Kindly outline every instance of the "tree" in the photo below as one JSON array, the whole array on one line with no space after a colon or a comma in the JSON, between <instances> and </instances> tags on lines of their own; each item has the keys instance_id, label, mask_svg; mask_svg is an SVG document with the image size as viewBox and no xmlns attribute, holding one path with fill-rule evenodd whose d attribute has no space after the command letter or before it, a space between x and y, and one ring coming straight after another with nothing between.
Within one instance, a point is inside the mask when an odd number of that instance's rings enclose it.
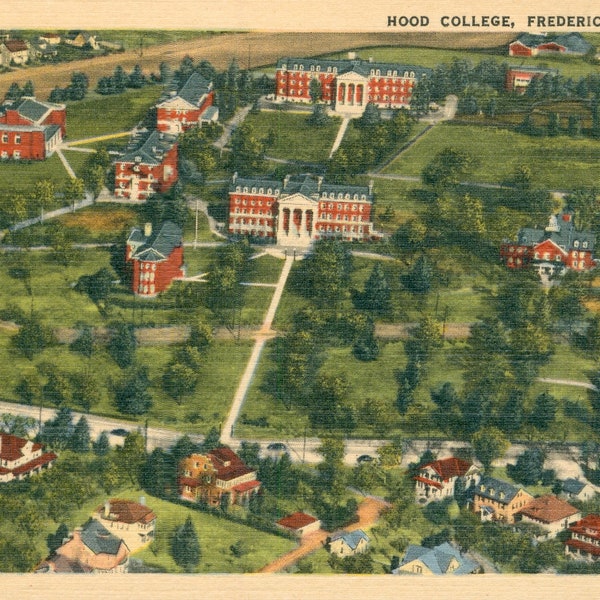
<instances>
[{"instance_id":1,"label":"tree","mask_svg":"<svg viewBox=\"0 0 600 600\"><path fill-rule=\"evenodd\" d=\"M123 477L127 477L132 485L139 486L141 481L142 469L146 461L145 444L144 438L138 431L131 432L125 437L123 446L117 446L116 464Z\"/></svg>"},{"instance_id":2,"label":"tree","mask_svg":"<svg viewBox=\"0 0 600 600\"><path fill-rule=\"evenodd\" d=\"M4 100L7 101L15 101L19 100L22 96L23 92L17 82L12 82L9 88L5 95Z\"/></svg>"},{"instance_id":3,"label":"tree","mask_svg":"<svg viewBox=\"0 0 600 600\"><path fill-rule=\"evenodd\" d=\"M547 392L543 392L536 397L532 411L528 418L529 423L539 430L546 431L555 420L558 407L558 402L554 396Z\"/></svg>"},{"instance_id":4,"label":"tree","mask_svg":"<svg viewBox=\"0 0 600 600\"><path fill-rule=\"evenodd\" d=\"M25 376L22 376L16 385L14 391L21 403L32 405L39 398L41 391L41 385L39 379L35 373L32 373Z\"/></svg>"},{"instance_id":5,"label":"tree","mask_svg":"<svg viewBox=\"0 0 600 600\"><path fill-rule=\"evenodd\" d=\"M73 433L69 441L69 448L74 452L80 454L89 452L91 443L90 430L87 420L83 415L74 427Z\"/></svg>"},{"instance_id":6,"label":"tree","mask_svg":"<svg viewBox=\"0 0 600 600\"><path fill-rule=\"evenodd\" d=\"M73 402L82 407L85 411L89 413L91 408L97 404L101 398L100 384L94 372L90 369L84 369L86 370L74 373L70 377L71 381L72 397Z\"/></svg>"},{"instance_id":7,"label":"tree","mask_svg":"<svg viewBox=\"0 0 600 600\"><path fill-rule=\"evenodd\" d=\"M391 308L391 290L381 263L377 262L373 268L369 277L365 284L363 292L356 297L354 301L357 308L373 311L377 314L385 314L389 312Z\"/></svg>"},{"instance_id":8,"label":"tree","mask_svg":"<svg viewBox=\"0 0 600 600\"><path fill-rule=\"evenodd\" d=\"M57 449L63 449L67 447L73 433L72 411L69 408L64 406L59 408L54 419L49 420L44 423L40 436L42 442L46 443L51 447Z\"/></svg>"},{"instance_id":9,"label":"tree","mask_svg":"<svg viewBox=\"0 0 600 600\"><path fill-rule=\"evenodd\" d=\"M319 486L321 490L325 491L334 499L340 500L343 495L345 488L345 474L343 466L344 451L344 444L343 440L336 438L321 438L321 445L317 448L317 452L324 458L317 466L317 470L319 473Z\"/></svg>"},{"instance_id":10,"label":"tree","mask_svg":"<svg viewBox=\"0 0 600 600\"><path fill-rule=\"evenodd\" d=\"M184 524L178 527L175 531L171 544L171 554L176 564L185 570L185 572L194 572L199 564L201 556L201 551L196 530L190 516L188 516Z\"/></svg>"},{"instance_id":11,"label":"tree","mask_svg":"<svg viewBox=\"0 0 600 600\"><path fill-rule=\"evenodd\" d=\"M32 193L32 199L39 207L43 219L43 214L44 210L47 210L53 206L55 201L55 185L53 181L49 179L45 179L39 180L34 184L34 186Z\"/></svg>"},{"instance_id":12,"label":"tree","mask_svg":"<svg viewBox=\"0 0 600 600\"><path fill-rule=\"evenodd\" d=\"M424 295L430 292L433 282L433 268L425 254L421 254L413 264L409 272L402 276L401 280L404 287L414 294Z\"/></svg>"},{"instance_id":13,"label":"tree","mask_svg":"<svg viewBox=\"0 0 600 600\"><path fill-rule=\"evenodd\" d=\"M146 83L146 78L144 74L140 65L136 64L127 78L127 82L126 83L127 87L136 89L143 87Z\"/></svg>"},{"instance_id":14,"label":"tree","mask_svg":"<svg viewBox=\"0 0 600 600\"><path fill-rule=\"evenodd\" d=\"M184 396L188 395L194 392L199 379L199 375L196 371L185 364L179 363L170 363L167 367L162 377L162 385L165 392L177 402L180 406Z\"/></svg>"},{"instance_id":15,"label":"tree","mask_svg":"<svg viewBox=\"0 0 600 600\"><path fill-rule=\"evenodd\" d=\"M236 128L231 138L230 168L242 176L250 175L258 173L262 171L264 163L264 144L257 136L253 128L250 124L244 123Z\"/></svg>"},{"instance_id":16,"label":"tree","mask_svg":"<svg viewBox=\"0 0 600 600\"><path fill-rule=\"evenodd\" d=\"M197 127L195 126L180 135L178 142L178 146L182 157L192 162L194 168L201 173L205 179L217 166L217 159L214 147L205 127Z\"/></svg>"},{"instance_id":17,"label":"tree","mask_svg":"<svg viewBox=\"0 0 600 600\"><path fill-rule=\"evenodd\" d=\"M148 390L150 384L147 367L132 367L123 380L114 386L114 392L115 404L119 411L124 414L139 415L145 414L152 406L152 397Z\"/></svg>"},{"instance_id":18,"label":"tree","mask_svg":"<svg viewBox=\"0 0 600 600\"><path fill-rule=\"evenodd\" d=\"M422 173L422 178L424 183L440 191L457 186L463 176L467 174L474 164L474 159L466 153L454 148L447 147L436 154L434 158L426 166Z\"/></svg>"},{"instance_id":19,"label":"tree","mask_svg":"<svg viewBox=\"0 0 600 600\"><path fill-rule=\"evenodd\" d=\"M69 100L80 100L84 98L87 93L89 85L89 79L83 72L74 72L71 76L71 80L70 85L65 89Z\"/></svg>"},{"instance_id":20,"label":"tree","mask_svg":"<svg viewBox=\"0 0 600 600\"><path fill-rule=\"evenodd\" d=\"M64 197L65 201L71 204L75 202L84 198L85 188L85 184L82 178L70 178L65 186L64 191Z\"/></svg>"},{"instance_id":21,"label":"tree","mask_svg":"<svg viewBox=\"0 0 600 600\"><path fill-rule=\"evenodd\" d=\"M321 99L322 95L322 85L320 80L317 76L311 79L309 86L309 93L312 103L315 104Z\"/></svg>"},{"instance_id":22,"label":"tree","mask_svg":"<svg viewBox=\"0 0 600 600\"><path fill-rule=\"evenodd\" d=\"M509 446L509 442L501 431L495 427L485 427L474 434L471 440L474 452L477 457L481 462L485 471L489 471L491 465L494 460L503 456Z\"/></svg>"},{"instance_id":23,"label":"tree","mask_svg":"<svg viewBox=\"0 0 600 600\"><path fill-rule=\"evenodd\" d=\"M221 445L220 438L220 432L217 428L213 426L206 435L203 442L202 447L202 452L206 453L210 452Z\"/></svg>"},{"instance_id":24,"label":"tree","mask_svg":"<svg viewBox=\"0 0 600 600\"><path fill-rule=\"evenodd\" d=\"M95 342L92 328L86 325L81 330L78 337L69 345L69 349L73 352L76 352L89 359L92 355L95 349Z\"/></svg>"},{"instance_id":25,"label":"tree","mask_svg":"<svg viewBox=\"0 0 600 600\"><path fill-rule=\"evenodd\" d=\"M321 104L314 104L311 115L307 120L307 124L317 127L322 127L326 125L330 122L330 118L327 113L327 109L325 105Z\"/></svg>"},{"instance_id":26,"label":"tree","mask_svg":"<svg viewBox=\"0 0 600 600\"><path fill-rule=\"evenodd\" d=\"M22 95L25 96L34 97L35 95L34 85L32 81L28 80L24 85L22 91Z\"/></svg>"},{"instance_id":27,"label":"tree","mask_svg":"<svg viewBox=\"0 0 600 600\"><path fill-rule=\"evenodd\" d=\"M537 485L541 480L544 472L543 467L545 459L545 454L540 447L526 449L517 459L516 465L511 465L509 469L509 476L516 481L525 485Z\"/></svg>"},{"instance_id":28,"label":"tree","mask_svg":"<svg viewBox=\"0 0 600 600\"><path fill-rule=\"evenodd\" d=\"M92 448L95 455L101 457L105 456L109 453L110 449L110 444L107 432L103 430L94 442L93 441Z\"/></svg>"},{"instance_id":29,"label":"tree","mask_svg":"<svg viewBox=\"0 0 600 600\"><path fill-rule=\"evenodd\" d=\"M192 324L190 328L190 335L188 341L189 345L197 349L200 353L204 352L209 348L213 341L213 331L211 326L207 323L203 321L199 321L199 322Z\"/></svg>"},{"instance_id":30,"label":"tree","mask_svg":"<svg viewBox=\"0 0 600 600\"><path fill-rule=\"evenodd\" d=\"M147 458L142 470L141 479L141 484L144 490L155 496L165 498L170 496L177 488L177 466L172 459L171 455L160 448L155 448Z\"/></svg>"},{"instance_id":31,"label":"tree","mask_svg":"<svg viewBox=\"0 0 600 600\"><path fill-rule=\"evenodd\" d=\"M368 102L363 113L361 117L355 121L356 125L364 129L374 128L380 124L381 124L381 113L376 104L372 102Z\"/></svg>"},{"instance_id":32,"label":"tree","mask_svg":"<svg viewBox=\"0 0 600 600\"><path fill-rule=\"evenodd\" d=\"M58 407L67 401L71 396L71 387L68 375L58 370L54 370L49 373L47 382L42 388L42 395L46 403L51 403Z\"/></svg>"},{"instance_id":33,"label":"tree","mask_svg":"<svg viewBox=\"0 0 600 600\"><path fill-rule=\"evenodd\" d=\"M26 417L19 415L15 415L8 413L4 413L0 415L0 431L20 437L28 437L31 431L37 427L37 421L32 417Z\"/></svg>"},{"instance_id":34,"label":"tree","mask_svg":"<svg viewBox=\"0 0 600 600\"><path fill-rule=\"evenodd\" d=\"M130 323L120 322L113 324L111 336L107 349L109 353L118 366L123 369L132 365L135 358L135 353L137 346L137 340L135 336L135 331L134 326Z\"/></svg>"},{"instance_id":35,"label":"tree","mask_svg":"<svg viewBox=\"0 0 600 600\"><path fill-rule=\"evenodd\" d=\"M63 544L64 540L68 538L69 534L68 528L65 523L61 523L58 527L55 533L51 533L47 535L47 545L49 552L51 555Z\"/></svg>"}]
</instances>

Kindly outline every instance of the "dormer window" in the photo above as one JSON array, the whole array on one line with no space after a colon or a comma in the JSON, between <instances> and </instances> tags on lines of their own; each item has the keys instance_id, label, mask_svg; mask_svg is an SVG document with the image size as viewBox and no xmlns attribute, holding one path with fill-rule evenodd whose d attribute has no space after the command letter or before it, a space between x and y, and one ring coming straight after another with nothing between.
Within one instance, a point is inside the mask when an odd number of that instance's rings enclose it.
<instances>
[{"instance_id":1,"label":"dormer window","mask_svg":"<svg viewBox=\"0 0 600 600\"><path fill-rule=\"evenodd\" d=\"M579 246L579 240L575 240L573 243L574 248L578 248Z\"/></svg>"},{"instance_id":2,"label":"dormer window","mask_svg":"<svg viewBox=\"0 0 600 600\"><path fill-rule=\"evenodd\" d=\"M588 243L587 241L583 241L582 246L583 248L587 248L588 247Z\"/></svg>"}]
</instances>

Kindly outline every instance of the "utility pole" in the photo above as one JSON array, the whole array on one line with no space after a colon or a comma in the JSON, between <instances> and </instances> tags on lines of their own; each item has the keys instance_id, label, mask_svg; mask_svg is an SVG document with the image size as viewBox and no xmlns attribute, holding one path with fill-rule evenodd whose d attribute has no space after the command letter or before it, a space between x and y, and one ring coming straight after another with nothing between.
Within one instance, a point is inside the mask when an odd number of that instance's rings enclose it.
<instances>
[{"instance_id":1,"label":"utility pole","mask_svg":"<svg viewBox=\"0 0 600 600\"><path fill-rule=\"evenodd\" d=\"M199 201L198 197L197 199L196 197L196 202L195 223L195 232L194 245L194 249L196 249L197 245L198 231Z\"/></svg>"},{"instance_id":2,"label":"utility pole","mask_svg":"<svg viewBox=\"0 0 600 600\"><path fill-rule=\"evenodd\" d=\"M303 447L302 460L302 464L306 463L305 462L306 443L306 427L304 428L303 441Z\"/></svg>"}]
</instances>

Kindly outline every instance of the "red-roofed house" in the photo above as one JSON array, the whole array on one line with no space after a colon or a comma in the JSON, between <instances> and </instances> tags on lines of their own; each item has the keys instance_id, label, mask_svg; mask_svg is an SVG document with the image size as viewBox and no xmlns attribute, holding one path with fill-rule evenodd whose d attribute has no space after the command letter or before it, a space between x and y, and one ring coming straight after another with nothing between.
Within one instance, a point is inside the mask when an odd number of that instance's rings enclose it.
<instances>
[{"instance_id":1,"label":"red-roofed house","mask_svg":"<svg viewBox=\"0 0 600 600\"><path fill-rule=\"evenodd\" d=\"M276 522L277 526L290 532L299 537L318 531L321 526L321 521L313 516L302 512L296 512L281 519Z\"/></svg>"},{"instance_id":2,"label":"red-roofed house","mask_svg":"<svg viewBox=\"0 0 600 600\"><path fill-rule=\"evenodd\" d=\"M554 537L561 531L565 530L571 525L581 519L581 512L575 507L553 495L546 495L534 499L524 508L519 513L523 522L532 523L539 526L546 531L545 539L550 539Z\"/></svg>"},{"instance_id":3,"label":"red-roofed house","mask_svg":"<svg viewBox=\"0 0 600 600\"><path fill-rule=\"evenodd\" d=\"M110 499L96 509L93 518L97 520L110 532L121 538L126 544L132 553L154 540L156 523L156 515L143 501L139 502L122 499Z\"/></svg>"},{"instance_id":4,"label":"red-roofed house","mask_svg":"<svg viewBox=\"0 0 600 600\"><path fill-rule=\"evenodd\" d=\"M8 434L0 434L0 482L7 482L15 479L21 480L51 467L58 456L53 452L44 453L42 445L23 438Z\"/></svg>"},{"instance_id":5,"label":"red-roofed house","mask_svg":"<svg viewBox=\"0 0 600 600\"><path fill-rule=\"evenodd\" d=\"M217 507L223 500L224 495L230 504L245 504L253 494L257 493L261 484L257 479L257 471L249 467L229 448L219 447L205 455L194 454L185 458L179 463L178 482L179 493L182 499L194 502L202 501Z\"/></svg>"},{"instance_id":6,"label":"red-roofed house","mask_svg":"<svg viewBox=\"0 0 600 600\"><path fill-rule=\"evenodd\" d=\"M12 64L23 64L27 62L29 58L29 47L26 41L18 39L9 39L0 43L0 66L4 66L8 67Z\"/></svg>"},{"instance_id":7,"label":"red-roofed house","mask_svg":"<svg viewBox=\"0 0 600 600\"><path fill-rule=\"evenodd\" d=\"M591 513L568 528L571 534L571 538L565 542L565 551L567 556L577 559L596 560L600 559L600 516Z\"/></svg>"},{"instance_id":8,"label":"red-roofed house","mask_svg":"<svg viewBox=\"0 0 600 600\"><path fill-rule=\"evenodd\" d=\"M418 502L423 503L454 497L455 483L459 478L463 480L466 489L473 483L477 483L480 477L480 469L468 461L453 457L436 460L420 466L414 479L416 483L416 497Z\"/></svg>"}]
</instances>

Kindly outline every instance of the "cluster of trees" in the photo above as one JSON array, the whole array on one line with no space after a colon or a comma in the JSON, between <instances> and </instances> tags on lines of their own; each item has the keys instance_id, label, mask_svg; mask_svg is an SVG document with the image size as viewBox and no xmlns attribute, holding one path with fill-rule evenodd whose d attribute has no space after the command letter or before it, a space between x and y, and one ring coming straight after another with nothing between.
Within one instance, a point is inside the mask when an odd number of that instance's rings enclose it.
<instances>
[{"instance_id":1,"label":"cluster of trees","mask_svg":"<svg viewBox=\"0 0 600 600\"><path fill-rule=\"evenodd\" d=\"M48 98L48 101L58 103L66 101L71 101L82 100L87 94L89 86L89 78L84 72L74 72L71 76L71 80L68 86L63 88L56 86L51 92Z\"/></svg>"},{"instance_id":2,"label":"cluster of trees","mask_svg":"<svg viewBox=\"0 0 600 600\"><path fill-rule=\"evenodd\" d=\"M16 82L13 82L10 86L4 97L4 102L15 102L19 100L25 96L35 96L35 91L33 82L30 80L28 80L21 89L20 85Z\"/></svg>"},{"instance_id":3,"label":"cluster of trees","mask_svg":"<svg viewBox=\"0 0 600 600\"><path fill-rule=\"evenodd\" d=\"M223 127L217 123L209 123L199 127L193 127L179 136L178 143L180 174L183 178L191 181L203 183L206 179L216 168L218 164L218 152L213 143L221 134Z\"/></svg>"},{"instance_id":4,"label":"cluster of trees","mask_svg":"<svg viewBox=\"0 0 600 600\"><path fill-rule=\"evenodd\" d=\"M96 199L107 182L107 173L112 163L112 159L105 148L101 148L97 152L89 154L84 163L82 171L82 177L85 189L92 193Z\"/></svg>"},{"instance_id":5,"label":"cluster of trees","mask_svg":"<svg viewBox=\"0 0 600 600\"><path fill-rule=\"evenodd\" d=\"M115 68L112 76L101 77L97 82L96 92L102 95L106 95L121 94L128 88L138 89L146 85L148 81L142 70L140 65L136 64L130 73L126 73L123 68L119 65Z\"/></svg>"},{"instance_id":6,"label":"cluster of trees","mask_svg":"<svg viewBox=\"0 0 600 600\"><path fill-rule=\"evenodd\" d=\"M344 181L359 173L363 173L382 161L409 139L412 130L413 122L412 118L406 110L395 111L391 119L383 120L379 110L373 103L369 103L360 119L353 121L353 126L358 130L359 136L352 141L343 141L340 147L331 158L327 167L328 177L333 181Z\"/></svg>"}]
</instances>

